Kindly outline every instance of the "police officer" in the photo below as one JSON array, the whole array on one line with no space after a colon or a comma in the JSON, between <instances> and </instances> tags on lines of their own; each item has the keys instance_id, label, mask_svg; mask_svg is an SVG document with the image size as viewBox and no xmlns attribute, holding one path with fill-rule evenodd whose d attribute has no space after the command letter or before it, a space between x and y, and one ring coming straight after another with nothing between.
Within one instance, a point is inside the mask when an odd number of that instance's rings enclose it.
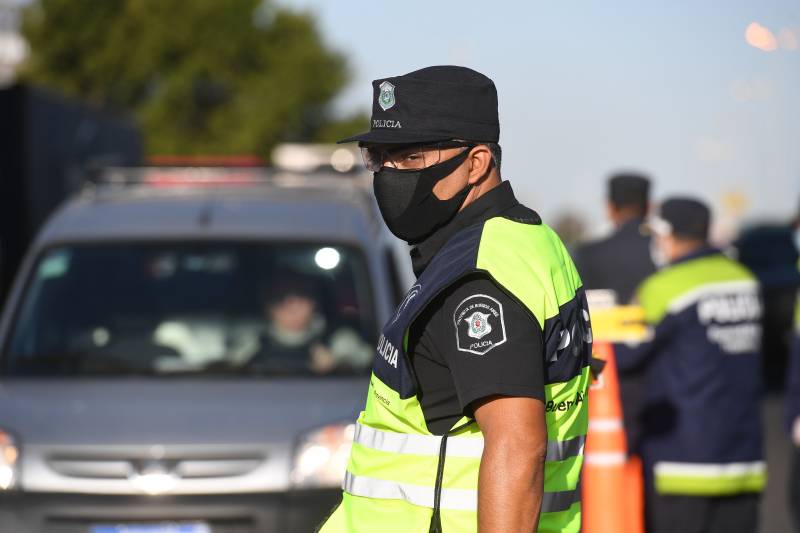
<instances>
[{"instance_id":1,"label":"police officer","mask_svg":"<svg viewBox=\"0 0 800 533\"><path fill-rule=\"evenodd\" d=\"M611 236L579 246L574 253L575 263L587 290L613 290L613 304L625 305L630 302L638 285L656 270L652 257L651 238L645 227L645 221L649 208L650 179L644 175L632 172L614 174L608 181L607 210L615 229ZM640 413L636 410L642 403L645 392L643 375L632 372L618 376L628 448L633 453L637 453L640 434L638 420Z\"/></svg>"},{"instance_id":2,"label":"police officer","mask_svg":"<svg viewBox=\"0 0 800 533\"><path fill-rule=\"evenodd\" d=\"M613 233L606 238L584 244L576 249L574 256L575 263L587 290L602 289L614 290L617 303L627 304L632 297L637 286L656 269L651 256L651 238L645 230L645 219L648 213L649 201L650 180L642 174L627 172L614 175L608 180L608 199L607 208L609 217L615 228Z\"/></svg>"},{"instance_id":3,"label":"police officer","mask_svg":"<svg viewBox=\"0 0 800 533\"><path fill-rule=\"evenodd\" d=\"M380 336L365 407L358 420L341 503L320 530L324 533L426 533L503 533L536 531L573 532L580 531L580 474L587 423L587 392L591 343L589 317L580 278L561 241L536 213L517 202L509 182L501 182L497 93L491 79L464 67L439 66L375 81L371 131L345 140L360 142L367 168L374 172L374 192L384 220L393 234L413 245L412 264L418 277Z\"/></svg>"},{"instance_id":4,"label":"police officer","mask_svg":"<svg viewBox=\"0 0 800 533\"><path fill-rule=\"evenodd\" d=\"M760 413L760 328L761 306L757 281L747 269L708 245L710 211L706 205L691 198L675 198L665 201L652 225L660 252L670 261L669 266L646 279L636 293L652 331L651 340L636 347L616 349L620 371L645 366L648 392L643 409L643 434L641 446L648 491L646 503L649 531L656 533L756 532L759 493L765 485L766 469L763 459Z\"/></svg>"}]
</instances>

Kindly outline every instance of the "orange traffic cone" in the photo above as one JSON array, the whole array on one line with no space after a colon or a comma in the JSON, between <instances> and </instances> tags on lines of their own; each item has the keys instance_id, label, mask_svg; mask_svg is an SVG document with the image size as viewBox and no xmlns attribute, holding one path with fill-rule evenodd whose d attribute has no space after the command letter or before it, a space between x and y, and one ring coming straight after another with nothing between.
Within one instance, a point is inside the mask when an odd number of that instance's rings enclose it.
<instances>
[{"instance_id":1,"label":"orange traffic cone","mask_svg":"<svg viewBox=\"0 0 800 533\"><path fill-rule=\"evenodd\" d=\"M613 351L609 343L595 342L594 349L596 358L604 360L606 364L597 380L591 386L589 392L589 429L585 448L582 486L583 494L583 530L587 533L626 533L622 531L625 510L624 491L624 473L627 452Z\"/></svg>"},{"instance_id":2,"label":"orange traffic cone","mask_svg":"<svg viewBox=\"0 0 800 533\"><path fill-rule=\"evenodd\" d=\"M595 357L606 362L600 375L589 389L589 428L585 450L582 487L583 495L583 532L588 533L643 533L643 498L641 468L637 461L630 462L628 458L615 360L611 342L597 341L594 345Z\"/></svg>"},{"instance_id":3,"label":"orange traffic cone","mask_svg":"<svg viewBox=\"0 0 800 533\"><path fill-rule=\"evenodd\" d=\"M645 508L644 495L644 475L642 462L640 457L635 456L629 456L625 466L625 482L626 510L624 518L624 532L640 533L644 532L644 512Z\"/></svg>"}]
</instances>

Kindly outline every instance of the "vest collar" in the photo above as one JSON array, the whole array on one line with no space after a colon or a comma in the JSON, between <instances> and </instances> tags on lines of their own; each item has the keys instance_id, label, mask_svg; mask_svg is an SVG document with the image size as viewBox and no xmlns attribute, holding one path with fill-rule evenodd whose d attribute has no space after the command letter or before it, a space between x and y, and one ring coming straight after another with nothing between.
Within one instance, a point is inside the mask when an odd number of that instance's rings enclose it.
<instances>
[{"instance_id":1,"label":"vest collar","mask_svg":"<svg viewBox=\"0 0 800 533\"><path fill-rule=\"evenodd\" d=\"M680 264L694 260L714 255L723 254L720 250L710 245L706 244L700 248L684 256L677 259L670 264L670 266L674 266Z\"/></svg>"},{"instance_id":2,"label":"vest collar","mask_svg":"<svg viewBox=\"0 0 800 533\"><path fill-rule=\"evenodd\" d=\"M478 198L462 210L447 224L423 241L411 249L412 266L415 274L418 278L433 258L449 239L461 230L474 224L483 222L498 215L519 204L509 182L505 181Z\"/></svg>"}]
</instances>

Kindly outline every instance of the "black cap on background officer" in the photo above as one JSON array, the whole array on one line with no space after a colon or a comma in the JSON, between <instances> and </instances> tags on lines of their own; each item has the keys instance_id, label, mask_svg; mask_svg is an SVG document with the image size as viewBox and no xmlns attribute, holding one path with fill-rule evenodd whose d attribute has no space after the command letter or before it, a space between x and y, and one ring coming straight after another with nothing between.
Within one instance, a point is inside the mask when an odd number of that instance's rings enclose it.
<instances>
[{"instance_id":1,"label":"black cap on background officer","mask_svg":"<svg viewBox=\"0 0 800 533\"><path fill-rule=\"evenodd\" d=\"M655 243L661 257L659 261L665 264L673 262L707 246L709 236L711 220L711 211L705 203L695 198L683 197L674 197L666 200L662 203L656 215L652 216L648 223L656 239Z\"/></svg>"},{"instance_id":2,"label":"black cap on background officer","mask_svg":"<svg viewBox=\"0 0 800 533\"><path fill-rule=\"evenodd\" d=\"M610 217L617 227L630 219L643 219L647 214L649 204L650 184L650 179L642 173L625 172L612 175L608 181L608 197Z\"/></svg>"},{"instance_id":3,"label":"black cap on background officer","mask_svg":"<svg viewBox=\"0 0 800 533\"><path fill-rule=\"evenodd\" d=\"M674 197L666 200L661 204L658 214L651 222L658 233L664 232L680 239L704 242L708 240L711 220L711 213L709 207L703 202L694 198L682 197Z\"/></svg>"}]
</instances>

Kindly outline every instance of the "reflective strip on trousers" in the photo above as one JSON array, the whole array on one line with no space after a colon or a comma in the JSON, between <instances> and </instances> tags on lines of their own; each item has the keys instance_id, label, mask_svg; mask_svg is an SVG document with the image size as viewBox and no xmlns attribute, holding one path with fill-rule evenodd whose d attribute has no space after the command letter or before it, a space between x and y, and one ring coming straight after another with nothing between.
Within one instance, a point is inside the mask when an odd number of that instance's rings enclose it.
<instances>
[{"instance_id":1,"label":"reflective strip on trousers","mask_svg":"<svg viewBox=\"0 0 800 533\"><path fill-rule=\"evenodd\" d=\"M357 423L353 442L367 448L391 453L417 455L438 456L440 451L441 436L410 434L383 431ZM465 457L480 458L483 451L484 442L482 437L467 437L449 436L447 442L447 457ZM582 454L585 441L585 436L580 436L564 441L548 441L546 461L562 461Z\"/></svg>"},{"instance_id":2,"label":"reflective strip on trousers","mask_svg":"<svg viewBox=\"0 0 800 533\"><path fill-rule=\"evenodd\" d=\"M656 462L654 466L656 491L662 494L674 494L715 496L736 494L746 492L760 492L766 484L766 465L764 461L714 464L700 463Z\"/></svg>"},{"instance_id":3,"label":"reflective strip on trousers","mask_svg":"<svg viewBox=\"0 0 800 533\"><path fill-rule=\"evenodd\" d=\"M434 488L373 478L364 476L356 476L347 471L342 488L348 493L356 496L379 499L404 500L414 505L430 508L434 507ZM441 489L440 509L468 511L477 511L477 490L459 489ZM554 492L545 492L543 496L541 512L546 513L566 511L575 503L580 502L581 488L579 483L574 490Z\"/></svg>"},{"instance_id":4,"label":"reflective strip on trousers","mask_svg":"<svg viewBox=\"0 0 800 533\"><path fill-rule=\"evenodd\" d=\"M755 461L751 462L713 464L702 463L660 462L656 462L654 466L654 471L657 476L662 475L669 475L686 477L709 478L728 478L737 477L755 474L763 474L766 470L766 463L763 461Z\"/></svg>"}]
</instances>

